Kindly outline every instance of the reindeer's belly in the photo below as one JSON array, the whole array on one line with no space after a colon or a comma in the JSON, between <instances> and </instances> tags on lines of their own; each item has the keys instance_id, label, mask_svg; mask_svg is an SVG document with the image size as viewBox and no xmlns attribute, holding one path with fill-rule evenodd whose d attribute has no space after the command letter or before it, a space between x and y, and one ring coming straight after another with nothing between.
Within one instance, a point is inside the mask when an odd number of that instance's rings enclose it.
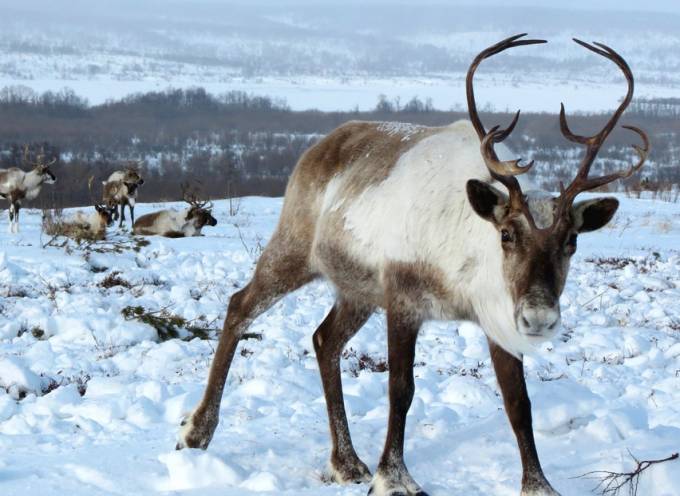
<instances>
[{"instance_id":1,"label":"reindeer's belly","mask_svg":"<svg viewBox=\"0 0 680 496\"><path fill-rule=\"evenodd\" d=\"M352 299L363 301L375 306L382 306L384 301L384 289L380 271L378 267L365 264L339 243L332 241L322 241L314 245L312 252L312 263L316 272L320 273L337 288L341 294Z\"/></svg>"}]
</instances>

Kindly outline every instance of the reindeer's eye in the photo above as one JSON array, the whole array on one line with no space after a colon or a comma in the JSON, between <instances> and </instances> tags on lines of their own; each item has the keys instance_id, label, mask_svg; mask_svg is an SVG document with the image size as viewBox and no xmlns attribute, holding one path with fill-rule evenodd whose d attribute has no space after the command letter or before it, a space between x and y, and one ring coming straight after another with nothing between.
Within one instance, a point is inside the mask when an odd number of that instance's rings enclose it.
<instances>
[{"instance_id":1,"label":"reindeer's eye","mask_svg":"<svg viewBox=\"0 0 680 496\"><path fill-rule=\"evenodd\" d=\"M501 241L505 243L512 241L512 237L510 233L507 229L502 229L501 232Z\"/></svg>"}]
</instances>

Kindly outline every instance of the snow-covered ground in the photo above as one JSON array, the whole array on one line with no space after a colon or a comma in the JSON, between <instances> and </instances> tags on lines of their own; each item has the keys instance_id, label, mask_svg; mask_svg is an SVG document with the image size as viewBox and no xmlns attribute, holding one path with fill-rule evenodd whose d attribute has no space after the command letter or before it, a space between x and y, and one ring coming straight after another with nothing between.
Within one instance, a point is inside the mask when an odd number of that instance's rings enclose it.
<instances>
[{"instance_id":1,"label":"snow-covered ground","mask_svg":"<svg viewBox=\"0 0 680 496\"><path fill-rule=\"evenodd\" d=\"M247 198L235 216L229 216L227 202L216 202L217 227L204 229L205 237L173 240L153 238L148 246L138 246L121 233L113 235L119 254L95 245L86 249L42 248L39 211L24 211L21 235L0 234L0 491L1 495L188 494L240 495L262 493L297 495L365 495L367 486L342 487L324 483L329 444L325 405L310 336L332 303L332 290L323 282L314 283L283 299L249 329L264 336L242 342L234 362L222 405L220 426L208 451L174 449L180 419L200 398L216 341L199 339L158 341L153 327L123 317L121 310L130 305L171 312L197 324L220 327L230 294L247 282L260 244L264 244L275 226L282 199ZM627 451L642 459L664 458L680 448L680 204L622 198L622 206L612 225L598 233L581 236L562 302L565 334L526 359L526 372L532 396L538 449L548 477L564 496L587 495L596 482L573 478L590 471L630 469L633 463ZM414 476L432 496L458 494L469 496L517 495L521 476L517 449L504 413L482 333L474 324L430 323L423 330L417 349L416 394L407 425L406 460ZM381 451L387 416L387 373L363 365L372 361L380 365L386 358L384 315L375 315L349 345L342 367L349 421L358 454L374 469ZM680 496L680 460L654 466L641 477L639 496ZM116 270L123 285L100 284ZM139 214L158 206L140 205Z\"/></svg>"}]
</instances>

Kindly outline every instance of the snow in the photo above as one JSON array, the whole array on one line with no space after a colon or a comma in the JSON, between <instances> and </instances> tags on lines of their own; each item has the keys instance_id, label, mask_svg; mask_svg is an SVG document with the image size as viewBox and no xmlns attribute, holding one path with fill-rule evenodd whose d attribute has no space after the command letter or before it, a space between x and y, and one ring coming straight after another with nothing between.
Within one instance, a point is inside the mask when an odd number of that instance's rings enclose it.
<instances>
[{"instance_id":1,"label":"snow","mask_svg":"<svg viewBox=\"0 0 680 496\"><path fill-rule=\"evenodd\" d=\"M270 493L293 495L365 495L366 485L337 486L325 483L330 444L324 400L310 336L332 304L332 289L324 282L313 283L280 301L248 329L264 338L244 340L237 351L224 396L220 422L209 450L173 451L181 419L199 401L217 341L172 339L158 343L156 329L133 319L125 320L120 310L134 304L156 312L163 309L198 324L220 327L230 295L248 281L258 250L274 230L282 199L249 198L241 200L236 216L230 216L227 201L214 202L218 226L204 229L205 237L186 239L150 238L151 244L133 249L127 234L111 229L111 247L117 244L120 252L99 251L104 245L76 248L42 247L49 240L40 234L40 213L26 209L19 235L0 235L0 493L10 495L176 494L235 495ZM547 476L563 496L587 495L597 481L573 477L595 470L629 470L634 464L627 450L640 459L665 458L680 448L680 204L620 197L621 207L611 225L599 232L581 236L562 301L564 333L525 359L538 449ZM431 495L511 495L519 493L521 474L518 452L502 406L483 335L475 325L465 322L435 322L425 325L417 346L416 395L408 418L405 457L412 474ZM386 360L384 315L377 314L349 344L342 365L348 417L358 455L374 470L386 435L387 373L362 367L358 357L367 356L378 364ZM640 479L639 495L680 496L680 460L652 466ZM105 287L100 283L114 272L130 286ZM140 204L138 215L167 206Z\"/></svg>"}]
</instances>

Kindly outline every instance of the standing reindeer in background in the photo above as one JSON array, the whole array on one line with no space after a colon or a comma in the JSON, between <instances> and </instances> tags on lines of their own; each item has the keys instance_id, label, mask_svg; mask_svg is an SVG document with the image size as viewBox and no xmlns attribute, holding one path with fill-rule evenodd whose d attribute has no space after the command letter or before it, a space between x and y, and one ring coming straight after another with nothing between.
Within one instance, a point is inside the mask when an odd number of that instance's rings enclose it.
<instances>
[{"instance_id":1,"label":"standing reindeer in background","mask_svg":"<svg viewBox=\"0 0 680 496\"><path fill-rule=\"evenodd\" d=\"M494 147L510 135L519 117L519 111L507 129L485 129L478 115L473 90L473 75L482 60L515 46L545 43L517 35L481 51L468 70L466 86L470 120L435 128L393 123L350 122L339 127L303 154L290 178L278 227L260 258L250 283L232 296L203 399L183 424L178 447L207 448L217 427L222 394L239 339L253 320L286 294L319 277L329 280L336 289L336 302L312 337L326 398L332 444L330 463L333 478L339 483L372 481L370 492L373 496L425 496L402 460L406 420L414 392L413 369L418 332L424 322L431 319L469 319L479 324L488 337L490 352L510 424L516 436L522 463L522 495L557 496L543 473L534 442L530 402L523 373L522 354L557 333L560 323L560 300L578 235L603 227L618 209L618 200L607 197L575 202L576 195L628 176L641 169L649 149L648 137L639 129L627 126L641 137L645 147L635 147L640 159L628 170L599 177L588 177L594 159L633 97L633 76L627 64L615 51L601 44L577 43L617 64L626 77L629 92L600 133L587 138L570 132L563 107L559 118L566 139L587 147L575 180L556 197L544 192L522 191L516 176L527 172L533 165L519 166L519 160L500 161ZM379 306L386 310L389 376L389 411L387 439L374 477L354 450L343 404L340 358L343 347ZM499 144L504 156L510 152Z\"/></svg>"},{"instance_id":2,"label":"standing reindeer in background","mask_svg":"<svg viewBox=\"0 0 680 496\"><path fill-rule=\"evenodd\" d=\"M202 228L207 225L214 226L218 223L212 215L212 203L208 201L200 201L196 192L189 190L188 186L182 185L183 199L191 206L183 211L169 210L164 210L144 215L135 222L133 228L133 233L139 235L157 235L174 238L197 236L201 236Z\"/></svg>"},{"instance_id":3,"label":"standing reindeer in background","mask_svg":"<svg viewBox=\"0 0 680 496\"><path fill-rule=\"evenodd\" d=\"M116 207L120 206L119 227L122 227L125 220L124 209L125 205L129 206L131 220L131 224L134 224L134 209L138 193L138 189L144 182L135 164L130 164L126 169L113 172L106 181L103 181L103 203L110 207ZM117 211L116 216L118 217Z\"/></svg>"},{"instance_id":4,"label":"standing reindeer in background","mask_svg":"<svg viewBox=\"0 0 680 496\"><path fill-rule=\"evenodd\" d=\"M30 160L28 146L25 146L23 163L34 166L31 171L26 172L16 167L12 167L8 169L0 169L0 196L8 200L9 204L9 233L19 233L19 217L22 200L34 200L39 194L43 184L53 184L57 179L50 169L50 166L57 162L58 158L54 158L48 164L44 163L45 158L43 149L38 153L35 163Z\"/></svg>"}]
</instances>

